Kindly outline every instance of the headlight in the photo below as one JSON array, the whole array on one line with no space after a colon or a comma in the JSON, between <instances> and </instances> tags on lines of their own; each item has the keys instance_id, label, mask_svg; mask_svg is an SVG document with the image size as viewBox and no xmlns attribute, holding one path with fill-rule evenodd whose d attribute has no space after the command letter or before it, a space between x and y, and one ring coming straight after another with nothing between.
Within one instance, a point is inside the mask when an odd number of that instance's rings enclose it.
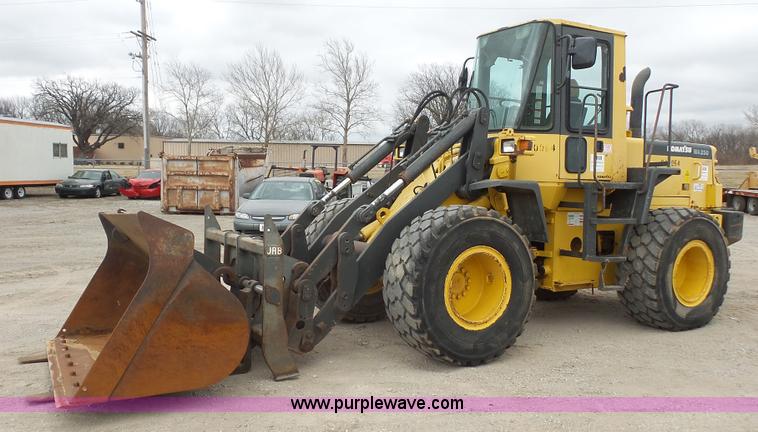
<instances>
[{"instance_id":1,"label":"headlight","mask_svg":"<svg viewBox=\"0 0 758 432\"><path fill-rule=\"evenodd\" d=\"M235 218L242 219L250 219L250 216L246 213L240 212L236 212L235 214Z\"/></svg>"},{"instance_id":2,"label":"headlight","mask_svg":"<svg viewBox=\"0 0 758 432\"><path fill-rule=\"evenodd\" d=\"M301 214L297 213L294 213L296 214L292 214L288 216L288 219L291 220L296 220L299 216Z\"/></svg>"},{"instance_id":3,"label":"headlight","mask_svg":"<svg viewBox=\"0 0 758 432\"><path fill-rule=\"evenodd\" d=\"M512 139L506 139L501 142L501 153L507 154L511 154L516 153L516 149L517 150L515 141Z\"/></svg>"}]
</instances>

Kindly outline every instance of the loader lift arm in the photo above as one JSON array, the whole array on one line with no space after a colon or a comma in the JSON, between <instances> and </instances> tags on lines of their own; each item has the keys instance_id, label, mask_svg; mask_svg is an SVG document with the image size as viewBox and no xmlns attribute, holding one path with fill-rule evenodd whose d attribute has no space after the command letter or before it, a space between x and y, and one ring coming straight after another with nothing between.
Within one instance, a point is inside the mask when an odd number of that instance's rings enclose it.
<instances>
[{"instance_id":1,"label":"loader lift arm","mask_svg":"<svg viewBox=\"0 0 758 432\"><path fill-rule=\"evenodd\" d=\"M267 229L263 240L221 231L211 212L206 211L205 252L213 261L220 258L220 246L224 246L224 266L230 268L228 282L245 306L250 318L253 338L250 345L261 345L267 362L276 378L293 375L291 367L278 368L276 364L293 365L286 348L266 346L270 339L282 339L281 329L286 329L289 350L304 352L312 350L380 277L384 267L384 260L403 227L426 210L436 207L454 193L469 198L486 192L470 188L489 174L485 168L493 150L487 141L488 111L487 106L471 109L431 130L427 116L417 115L414 120L397 128L352 166L350 174L323 199L312 203L279 238L276 231ZM310 244L305 241L304 228L323 210L324 205L402 144L411 149L386 175L353 200L329 222ZM458 159L437 175L435 179L419 191L409 204L404 206L382 225L381 231L368 242L361 235L361 229L374 220L379 209L391 206L400 191L456 144L460 144ZM326 280L331 281L331 291L317 310L318 285ZM266 265L275 250L282 265L278 270ZM272 286L271 281L284 280L283 288ZM238 371L249 369L248 355ZM269 331L262 323L274 322ZM459 95L459 101L475 88ZM271 308L272 302L282 309Z\"/></svg>"}]
</instances>

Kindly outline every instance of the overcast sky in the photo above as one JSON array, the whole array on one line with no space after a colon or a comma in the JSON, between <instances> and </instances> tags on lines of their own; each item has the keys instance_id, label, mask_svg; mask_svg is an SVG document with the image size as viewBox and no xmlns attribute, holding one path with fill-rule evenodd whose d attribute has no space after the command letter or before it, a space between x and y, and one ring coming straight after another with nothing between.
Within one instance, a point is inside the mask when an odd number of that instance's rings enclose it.
<instances>
[{"instance_id":1,"label":"overcast sky","mask_svg":"<svg viewBox=\"0 0 758 432\"><path fill-rule=\"evenodd\" d=\"M160 84L160 65L175 59L199 63L222 77L228 63L237 60L245 51L260 43L278 50L287 63L296 65L310 82L318 81L317 56L325 39L347 37L373 60L375 80L379 83L381 108L390 120L393 97L407 75L421 63L442 62L459 63L474 52L475 36L490 30L538 18L563 18L622 30L627 33L627 69L630 80L644 65L653 68L650 86L670 82L681 84L675 99L675 120L696 119L711 123L744 124L743 109L758 102L758 1L736 0L646 0L636 1L584 0L474 1L448 0L286 0L290 3L273 0L150 0L150 33L157 37L153 61L153 84ZM136 40L127 31L139 29L139 4L134 0L0 0L0 96L29 95L35 77L82 76L113 80L132 87L141 85L136 66L128 55L139 50ZM167 104L153 86L153 105Z\"/></svg>"}]
</instances>

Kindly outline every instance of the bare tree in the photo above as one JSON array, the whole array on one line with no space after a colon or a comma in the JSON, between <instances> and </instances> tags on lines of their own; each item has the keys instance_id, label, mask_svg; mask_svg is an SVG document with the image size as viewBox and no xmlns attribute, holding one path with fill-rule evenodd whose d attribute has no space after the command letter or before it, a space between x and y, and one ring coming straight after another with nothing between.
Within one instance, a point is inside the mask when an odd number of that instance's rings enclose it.
<instances>
[{"instance_id":1,"label":"bare tree","mask_svg":"<svg viewBox=\"0 0 758 432\"><path fill-rule=\"evenodd\" d=\"M34 119L35 110L34 107L34 102L32 98L23 96L14 96L16 97L0 98L0 116L24 119Z\"/></svg>"},{"instance_id":2,"label":"bare tree","mask_svg":"<svg viewBox=\"0 0 758 432\"><path fill-rule=\"evenodd\" d=\"M88 81L78 78L68 77L62 80L38 80L35 85L36 89L35 98L39 109L45 119L63 119L72 127L74 142L84 154L90 155L98 148L124 134L135 130L139 123L140 115L132 108L138 94L137 89L123 87L114 83L101 83L97 81Z\"/></svg>"},{"instance_id":3,"label":"bare tree","mask_svg":"<svg viewBox=\"0 0 758 432\"><path fill-rule=\"evenodd\" d=\"M253 51L246 53L240 61L230 65L227 80L236 99L233 109L241 111L234 114L232 122L248 139L255 136L267 143L282 136L285 123L285 118L291 107L302 99L304 92L303 77L295 67L287 67L277 52L260 45Z\"/></svg>"},{"instance_id":4,"label":"bare tree","mask_svg":"<svg viewBox=\"0 0 758 432\"><path fill-rule=\"evenodd\" d=\"M184 134L188 142L188 154L191 154L191 145L193 140L203 134L210 126L221 102L222 96L213 83L212 73L206 69L194 64L188 64L177 62L171 62L167 68L168 77L162 90L178 104L177 117L181 124Z\"/></svg>"},{"instance_id":5,"label":"bare tree","mask_svg":"<svg viewBox=\"0 0 758 432\"><path fill-rule=\"evenodd\" d=\"M213 114L211 121L208 127L207 132L211 137L219 139L227 139L232 135L231 130L232 129L228 107L219 105Z\"/></svg>"},{"instance_id":6,"label":"bare tree","mask_svg":"<svg viewBox=\"0 0 758 432\"><path fill-rule=\"evenodd\" d=\"M182 126L176 118L165 110L150 110L150 132L151 136L170 137L177 138L182 136Z\"/></svg>"},{"instance_id":7,"label":"bare tree","mask_svg":"<svg viewBox=\"0 0 758 432\"><path fill-rule=\"evenodd\" d=\"M319 141L326 141L336 139L336 135L330 128L329 119L325 113L317 110L311 109L296 115L289 121L285 133L281 138L292 140Z\"/></svg>"},{"instance_id":8,"label":"bare tree","mask_svg":"<svg viewBox=\"0 0 758 432\"><path fill-rule=\"evenodd\" d=\"M250 106L243 101L236 101L227 107L226 115L229 125L229 136L235 138L250 141L260 141L262 128L258 113L254 107Z\"/></svg>"},{"instance_id":9,"label":"bare tree","mask_svg":"<svg viewBox=\"0 0 758 432\"><path fill-rule=\"evenodd\" d=\"M318 109L327 116L329 126L342 140L342 162L345 166L348 162L347 144L350 133L354 131L364 129L379 118L378 111L376 107L376 96L377 85L372 78L372 64L364 54L356 52L353 43L346 39L327 41L324 46L324 51L320 56L320 65L327 78L320 87L321 97L317 105Z\"/></svg>"},{"instance_id":10,"label":"bare tree","mask_svg":"<svg viewBox=\"0 0 758 432\"><path fill-rule=\"evenodd\" d=\"M412 116L419 103L425 95L434 90L441 90L450 95L457 87L459 66L451 63L432 63L420 65L416 71L411 73L400 90L400 96L394 107L395 120L399 123ZM443 120L447 107L444 100L437 98L430 103L426 110L433 124L440 124Z\"/></svg>"},{"instance_id":11,"label":"bare tree","mask_svg":"<svg viewBox=\"0 0 758 432\"><path fill-rule=\"evenodd\" d=\"M677 123L672 126L672 139L674 140L695 143L704 143L711 131L708 126L704 122L697 120L686 120L681 122Z\"/></svg>"},{"instance_id":12,"label":"bare tree","mask_svg":"<svg viewBox=\"0 0 758 432\"><path fill-rule=\"evenodd\" d=\"M746 118L750 123L753 127L758 128L758 105L751 105L744 113L744 114Z\"/></svg>"}]
</instances>

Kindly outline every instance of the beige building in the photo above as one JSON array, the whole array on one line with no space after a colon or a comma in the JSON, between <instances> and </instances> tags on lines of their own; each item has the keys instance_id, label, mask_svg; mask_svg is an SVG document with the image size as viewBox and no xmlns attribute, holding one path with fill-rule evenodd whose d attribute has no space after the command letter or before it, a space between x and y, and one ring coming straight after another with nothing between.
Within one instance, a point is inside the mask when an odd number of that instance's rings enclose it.
<instances>
[{"instance_id":1,"label":"beige building","mask_svg":"<svg viewBox=\"0 0 758 432\"><path fill-rule=\"evenodd\" d=\"M124 135L108 142L94 152L93 159L100 161L104 161L131 164L137 164L142 161L144 156L143 147L143 139L142 135ZM166 137L156 137L150 136L150 150L151 158L158 158L162 148L162 144Z\"/></svg>"}]
</instances>

